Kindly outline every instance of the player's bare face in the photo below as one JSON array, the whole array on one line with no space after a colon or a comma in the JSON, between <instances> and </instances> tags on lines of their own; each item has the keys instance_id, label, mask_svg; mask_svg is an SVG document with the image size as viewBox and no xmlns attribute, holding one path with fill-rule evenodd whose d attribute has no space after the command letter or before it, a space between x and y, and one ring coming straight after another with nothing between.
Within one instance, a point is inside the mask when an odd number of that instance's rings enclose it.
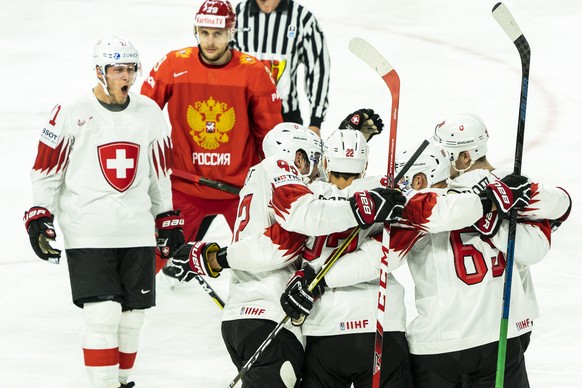
<instances>
[{"instance_id":1,"label":"player's bare face","mask_svg":"<svg viewBox=\"0 0 582 388\"><path fill-rule=\"evenodd\" d=\"M209 28L197 27L197 36L200 48L200 51L202 59L205 63L213 65L222 65L230 61L232 55L229 49L229 44L231 36L228 29Z\"/></svg>"},{"instance_id":2,"label":"player's bare face","mask_svg":"<svg viewBox=\"0 0 582 388\"><path fill-rule=\"evenodd\" d=\"M300 156L296 158L296 166L301 174L304 176L308 174L307 183L311 183L320 176L319 165L319 161L321 156L318 152L312 158L308 158L306 154L302 150L299 152Z\"/></svg>"},{"instance_id":3,"label":"player's bare face","mask_svg":"<svg viewBox=\"0 0 582 388\"><path fill-rule=\"evenodd\" d=\"M113 104L118 104L122 105L126 102L129 92L131 86L135 80L137 69L137 64L116 64L107 66L106 69L107 89Z\"/></svg>"},{"instance_id":4,"label":"player's bare face","mask_svg":"<svg viewBox=\"0 0 582 388\"><path fill-rule=\"evenodd\" d=\"M276 9L280 2L280 0L257 0L257 4L262 12L266 13L270 13Z\"/></svg>"}]
</instances>

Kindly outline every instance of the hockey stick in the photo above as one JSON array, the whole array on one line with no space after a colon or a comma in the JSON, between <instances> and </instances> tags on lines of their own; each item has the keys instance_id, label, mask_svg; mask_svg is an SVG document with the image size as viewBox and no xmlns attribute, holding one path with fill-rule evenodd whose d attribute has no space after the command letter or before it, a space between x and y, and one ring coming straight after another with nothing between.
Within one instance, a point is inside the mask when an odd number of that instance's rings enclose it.
<instances>
[{"instance_id":1,"label":"hockey stick","mask_svg":"<svg viewBox=\"0 0 582 388\"><path fill-rule=\"evenodd\" d=\"M223 310L225 305L225 303L209 284L206 281L201 275L195 275L194 277L198 282L206 293L208 294L221 310Z\"/></svg>"},{"instance_id":2,"label":"hockey stick","mask_svg":"<svg viewBox=\"0 0 582 388\"><path fill-rule=\"evenodd\" d=\"M514 164L514 174L520 174L523 154L524 133L528 88L530 60L530 47L517 23L505 5L501 3L497 3L492 10L492 15L517 48L521 60L522 72L520 102L518 118L517 137ZM513 209L510 214L505 277L504 284L502 317L500 323L500 330L497 361L495 388L503 388L506 358L508 325L514 258L517 218L517 211Z\"/></svg>"},{"instance_id":3,"label":"hockey stick","mask_svg":"<svg viewBox=\"0 0 582 388\"><path fill-rule=\"evenodd\" d=\"M203 177L181 170L173 170L172 175L182 179L207 186L219 190L233 194L238 195L241 189L240 187L235 186L222 182Z\"/></svg>"},{"instance_id":4,"label":"hockey stick","mask_svg":"<svg viewBox=\"0 0 582 388\"><path fill-rule=\"evenodd\" d=\"M353 38L349 44L350 51L362 60L375 71L383 80L386 84L391 94L391 117L388 150L388 161L387 165L388 187L394 187L394 169L395 159L396 137L398 118L399 99L400 89L400 80L398 74L383 56L372 46L367 42L360 38ZM390 233L391 227L389 223L385 223L382 240L382 248L383 254L381 260L376 323L372 388L378 388L380 384L381 368L382 360L383 334L383 323L385 308L388 267L388 256L390 240Z\"/></svg>"},{"instance_id":5,"label":"hockey stick","mask_svg":"<svg viewBox=\"0 0 582 388\"><path fill-rule=\"evenodd\" d=\"M342 256L344 252L361 230L359 226L353 229L343 242L330 256L322 268L311 283L309 284L308 289L311 292L330 269L333 264ZM228 386L230 388L234 387L241 379L243 375L247 372L254 363L281 330L289 319L289 316L285 316L275 327L242 368ZM427 147L429 142L425 139L403 167L395 179L397 183L404 175Z\"/></svg>"}]
</instances>

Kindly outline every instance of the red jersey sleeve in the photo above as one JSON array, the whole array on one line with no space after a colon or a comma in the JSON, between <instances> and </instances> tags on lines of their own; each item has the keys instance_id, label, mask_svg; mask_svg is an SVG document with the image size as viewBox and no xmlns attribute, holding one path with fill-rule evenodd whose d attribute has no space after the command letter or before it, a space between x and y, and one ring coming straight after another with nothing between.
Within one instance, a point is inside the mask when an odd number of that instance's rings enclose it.
<instances>
[{"instance_id":1,"label":"red jersey sleeve","mask_svg":"<svg viewBox=\"0 0 582 388\"><path fill-rule=\"evenodd\" d=\"M160 59L152 69L141 87L141 94L150 98L156 102L161 109L163 109L170 98L172 91L172 72L171 65L169 65L169 59L176 55L172 51Z\"/></svg>"}]
</instances>

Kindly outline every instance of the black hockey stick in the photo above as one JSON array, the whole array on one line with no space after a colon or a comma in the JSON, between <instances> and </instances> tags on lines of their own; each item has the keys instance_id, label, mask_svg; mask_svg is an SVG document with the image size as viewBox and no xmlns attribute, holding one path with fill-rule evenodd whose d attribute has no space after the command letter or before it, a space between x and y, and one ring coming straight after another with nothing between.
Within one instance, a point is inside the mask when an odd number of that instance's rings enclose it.
<instances>
[{"instance_id":1,"label":"black hockey stick","mask_svg":"<svg viewBox=\"0 0 582 388\"><path fill-rule=\"evenodd\" d=\"M514 163L514 174L521 174L521 168L523 153L524 133L528 90L530 59L530 47L520 28L511 14L505 5L501 3L497 3L492 10L493 16L500 26L513 42L517 49L521 60L522 72L520 102L518 118L517 135ZM497 361L495 388L503 388L506 358L508 325L509 315L514 258L517 218L517 211L513 208L510 212L506 265L506 270L504 282L503 304L502 317L500 323L500 330Z\"/></svg>"},{"instance_id":2,"label":"black hockey stick","mask_svg":"<svg viewBox=\"0 0 582 388\"><path fill-rule=\"evenodd\" d=\"M193 276L207 294L208 294L221 310L224 310L225 303L216 292L204 278L200 275L197 274ZM186 243L180 246L176 251L187 245L188 241L192 238L191 234L186 241ZM171 277L176 280L179 281L178 279L170 275L164 275ZM173 285L170 289L174 289ZM173 260L171 258L167 260Z\"/></svg>"},{"instance_id":3,"label":"black hockey stick","mask_svg":"<svg viewBox=\"0 0 582 388\"><path fill-rule=\"evenodd\" d=\"M201 184L219 190L233 194L238 195L241 189L240 187L234 186L227 183L222 182L199 176L185 171L179 170L173 170L172 175L185 180L192 182Z\"/></svg>"},{"instance_id":4,"label":"black hockey stick","mask_svg":"<svg viewBox=\"0 0 582 388\"><path fill-rule=\"evenodd\" d=\"M251 367L258 358L264 351L288 321L290 317L286 315L269 334L241 369L228 386L230 388L234 387L242 378L242 377ZM311 292L335 263L342 256L346 249L358 234L362 230L358 225L352 231L339 247L332 253L322 268L318 273L314 279L308 286L308 290ZM429 141L425 139L403 167L395 179L397 183L404 175L418 158L428 145Z\"/></svg>"}]
</instances>

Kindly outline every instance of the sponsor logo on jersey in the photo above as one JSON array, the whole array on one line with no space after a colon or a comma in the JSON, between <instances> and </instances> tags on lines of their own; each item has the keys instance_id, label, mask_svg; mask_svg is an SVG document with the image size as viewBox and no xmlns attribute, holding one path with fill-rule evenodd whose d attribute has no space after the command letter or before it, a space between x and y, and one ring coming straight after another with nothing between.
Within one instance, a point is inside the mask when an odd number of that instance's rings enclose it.
<instances>
[{"instance_id":1,"label":"sponsor logo on jersey","mask_svg":"<svg viewBox=\"0 0 582 388\"><path fill-rule=\"evenodd\" d=\"M264 308L252 307L248 307L242 306L239 315L244 315L259 316L263 315L266 311Z\"/></svg>"},{"instance_id":2,"label":"sponsor logo on jersey","mask_svg":"<svg viewBox=\"0 0 582 388\"><path fill-rule=\"evenodd\" d=\"M127 190L135 180L139 157L140 145L127 142L115 142L102 145L97 147L100 167L105 178L108 183L119 192L123 192Z\"/></svg>"},{"instance_id":3,"label":"sponsor logo on jersey","mask_svg":"<svg viewBox=\"0 0 582 388\"><path fill-rule=\"evenodd\" d=\"M231 153L193 153L193 164L196 165L231 165Z\"/></svg>"},{"instance_id":4,"label":"sponsor logo on jersey","mask_svg":"<svg viewBox=\"0 0 582 388\"><path fill-rule=\"evenodd\" d=\"M297 29L298 28L294 25L290 25L288 28L287 35L287 37L291 39L296 37Z\"/></svg>"},{"instance_id":5,"label":"sponsor logo on jersey","mask_svg":"<svg viewBox=\"0 0 582 388\"><path fill-rule=\"evenodd\" d=\"M85 124L90 120L94 117L93 116L89 116L88 118L82 120L80 119L79 118L77 123L79 127L83 126Z\"/></svg>"},{"instance_id":6,"label":"sponsor logo on jersey","mask_svg":"<svg viewBox=\"0 0 582 388\"><path fill-rule=\"evenodd\" d=\"M296 184L302 181L300 177L296 175L292 174L283 174L273 178L273 185L276 187L280 187L289 184Z\"/></svg>"},{"instance_id":7,"label":"sponsor logo on jersey","mask_svg":"<svg viewBox=\"0 0 582 388\"><path fill-rule=\"evenodd\" d=\"M352 321L340 322L339 326L341 331L364 329L368 327L369 325L369 320L365 319L363 320L356 320Z\"/></svg>"},{"instance_id":8,"label":"sponsor logo on jersey","mask_svg":"<svg viewBox=\"0 0 582 388\"><path fill-rule=\"evenodd\" d=\"M223 102L217 101L211 97L206 101L199 101L188 107L187 114L187 120L188 124L192 129L189 133L197 144L201 147L208 150L213 150L219 148L221 143L226 143L230 140L228 133L234 127L236 120L236 115L234 109Z\"/></svg>"},{"instance_id":9,"label":"sponsor logo on jersey","mask_svg":"<svg viewBox=\"0 0 582 388\"><path fill-rule=\"evenodd\" d=\"M180 77L180 76L188 73L188 71L181 71L183 72L175 73L174 71L173 76L175 78Z\"/></svg>"},{"instance_id":10,"label":"sponsor logo on jersey","mask_svg":"<svg viewBox=\"0 0 582 388\"><path fill-rule=\"evenodd\" d=\"M528 328L531 326L533 326L533 321L532 321L529 319L524 319L524 320L517 322L516 323L516 327L518 331L520 331Z\"/></svg>"},{"instance_id":11,"label":"sponsor logo on jersey","mask_svg":"<svg viewBox=\"0 0 582 388\"><path fill-rule=\"evenodd\" d=\"M40 136L40 141L50 147L54 149L56 147L58 138L58 134L46 128L43 128L43 129Z\"/></svg>"}]
</instances>

